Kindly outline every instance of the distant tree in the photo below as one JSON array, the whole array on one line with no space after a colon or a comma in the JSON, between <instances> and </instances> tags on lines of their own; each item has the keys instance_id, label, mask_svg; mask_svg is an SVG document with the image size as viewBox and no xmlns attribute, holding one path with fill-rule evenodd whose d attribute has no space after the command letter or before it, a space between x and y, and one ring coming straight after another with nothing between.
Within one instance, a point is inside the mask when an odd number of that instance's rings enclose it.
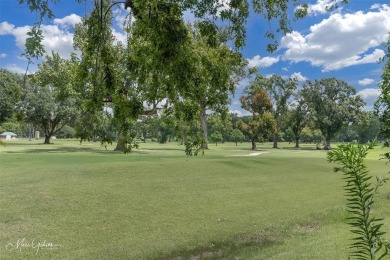
<instances>
[{"instance_id":1,"label":"distant tree","mask_svg":"<svg viewBox=\"0 0 390 260\"><path fill-rule=\"evenodd\" d=\"M268 79L259 75L258 79L260 83L268 92L270 97L273 104L272 114L275 120L275 126L273 134L273 148L278 148L278 143L279 133L285 120L286 115L288 110L289 103L292 102L288 99L293 95L294 91L297 87L297 80L293 78L285 79L281 76L277 75L273 75Z\"/></svg>"},{"instance_id":2,"label":"distant tree","mask_svg":"<svg viewBox=\"0 0 390 260\"><path fill-rule=\"evenodd\" d=\"M230 120L232 128L232 129L236 129L237 127L238 122L240 118L239 117L237 113L229 113Z\"/></svg>"},{"instance_id":3,"label":"distant tree","mask_svg":"<svg viewBox=\"0 0 390 260\"><path fill-rule=\"evenodd\" d=\"M239 129L240 129L247 135L248 135L251 141L252 146L251 150L255 150L257 149L256 142L263 142L273 130L275 124L274 119L271 113L269 112L265 112L265 113L253 116L251 121L247 124L246 124L242 121L239 122Z\"/></svg>"},{"instance_id":4,"label":"distant tree","mask_svg":"<svg viewBox=\"0 0 390 260\"><path fill-rule=\"evenodd\" d=\"M246 62L241 55L232 51L220 38L215 45L209 46L206 39L202 37L198 27L196 25L191 31L192 39L191 43L192 49L187 54L191 62L190 67L192 68L191 75L192 80L188 84L188 89L183 93L183 97L188 99L198 104L199 121L203 139L206 141L203 148L207 149L207 140L208 128L206 111L211 110L220 113L226 113L229 102L229 94L234 94L236 85L240 79L244 76L244 69Z\"/></svg>"},{"instance_id":5,"label":"distant tree","mask_svg":"<svg viewBox=\"0 0 390 260\"><path fill-rule=\"evenodd\" d=\"M209 132L210 134L214 132L218 132L222 134L222 142L226 141L229 137L229 135L232 130L232 124L231 119L229 116L217 114L218 113L215 113L208 116Z\"/></svg>"},{"instance_id":6,"label":"distant tree","mask_svg":"<svg viewBox=\"0 0 390 260\"><path fill-rule=\"evenodd\" d=\"M223 138L221 133L217 131L215 132L213 132L210 137L211 137L211 140L216 143L216 147L218 143L218 142L222 142Z\"/></svg>"},{"instance_id":7,"label":"distant tree","mask_svg":"<svg viewBox=\"0 0 390 260\"><path fill-rule=\"evenodd\" d=\"M384 65L381 80L382 78L380 85L381 93L375 105L375 109L377 114L379 115L379 119L382 125L381 133L385 140L384 147L390 147L390 34L389 36L386 45L384 45L388 48L384 48L387 50L386 54L383 58ZM388 151L384 156L390 161L390 153Z\"/></svg>"},{"instance_id":8,"label":"distant tree","mask_svg":"<svg viewBox=\"0 0 390 260\"><path fill-rule=\"evenodd\" d=\"M274 130L275 121L270 111L272 110L272 103L265 89L264 89L259 85L259 81L255 79L249 86L244 89L244 93L245 95L240 98L242 108L246 109L252 113L252 117L250 122L246 123L241 119L238 123L238 127L245 134L250 138L252 145L252 150L256 150L256 142L262 140L267 137L268 134Z\"/></svg>"},{"instance_id":9,"label":"distant tree","mask_svg":"<svg viewBox=\"0 0 390 260\"><path fill-rule=\"evenodd\" d=\"M378 138L380 131L380 124L379 117L372 112L368 112L362 111L362 113L357 122L353 125L356 130L358 137L358 142L362 144L378 139Z\"/></svg>"},{"instance_id":10,"label":"distant tree","mask_svg":"<svg viewBox=\"0 0 390 260\"><path fill-rule=\"evenodd\" d=\"M291 142L295 140L295 136L294 132L291 127L289 127L285 129L284 128L283 133L282 131L284 141L291 143Z\"/></svg>"},{"instance_id":11,"label":"distant tree","mask_svg":"<svg viewBox=\"0 0 390 260\"><path fill-rule=\"evenodd\" d=\"M17 122L5 122L1 124L1 132L4 131L11 132L15 132L15 133L19 130L20 124Z\"/></svg>"},{"instance_id":12,"label":"distant tree","mask_svg":"<svg viewBox=\"0 0 390 260\"><path fill-rule=\"evenodd\" d=\"M307 81L304 85L302 92L305 101L308 105L312 114L314 122L325 138L324 150L329 150L331 139L342 126L346 125L356 120L358 114L360 113L364 103L360 96L356 96L356 90L346 82L335 78L326 78L321 80Z\"/></svg>"},{"instance_id":13,"label":"distant tree","mask_svg":"<svg viewBox=\"0 0 390 260\"><path fill-rule=\"evenodd\" d=\"M318 129L312 129L309 127L304 127L301 132L301 139L305 142L311 143L315 143L319 145L322 141L323 140L323 136L320 130Z\"/></svg>"},{"instance_id":14,"label":"distant tree","mask_svg":"<svg viewBox=\"0 0 390 260\"><path fill-rule=\"evenodd\" d=\"M295 143L295 147L299 149L300 136L303 129L309 123L310 117L310 116L307 104L298 96L298 98L295 103L291 104L291 109L288 114L287 124L291 130L294 135Z\"/></svg>"},{"instance_id":15,"label":"distant tree","mask_svg":"<svg viewBox=\"0 0 390 260\"><path fill-rule=\"evenodd\" d=\"M67 125L65 125L62 129L57 132L56 135L57 138L66 139L75 138L76 134L76 130L72 127Z\"/></svg>"},{"instance_id":16,"label":"distant tree","mask_svg":"<svg viewBox=\"0 0 390 260\"><path fill-rule=\"evenodd\" d=\"M237 145L237 143L243 141L244 139L244 134L237 128L235 128L235 130L234 128L230 134L230 141L232 141L236 143L236 147Z\"/></svg>"},{"instance_id":17,"label":"distant tree","mask_svg":"<svg viewBox=\"0 0 390 260\"><path fill-rule=\"evenodd\" d=\"M338 130L334 136L333 140L340 142L349 142L358 141L359 137L356 124L351 124L349 125L344 126L339 130Z\"/></svg>"},{"instance_id":18,"label":"distant tree","mask_svg":"<svg viewBox=\"0 0 390 260\"><path fill-rule=\"evenodd\" d=\"M77 96L74 90L73 81L75 64L71 61L60 58L58 54L52 53L52 55L46 57L46 61L38 65L38 71L32 76L31 87L29 83L23 99L20 103L25 120L41 128L45 136L45 144L50 144L50 138L63 128L67 124L73 121L76 117L78 113L77 102L76 103Z\"/></svg>"},{"instance_id":19,"label":"distant tree","mask_svg":"<svg viewBox=\"0 0 390 260\"><path fill-rule=\"evenodd\" d=\"M4 69L0 69L0 124L6 121L11 118L17 110L16 104L20 99L22 91L23 80L23 76L8 71Z\"/></svg>"}]
</instances>

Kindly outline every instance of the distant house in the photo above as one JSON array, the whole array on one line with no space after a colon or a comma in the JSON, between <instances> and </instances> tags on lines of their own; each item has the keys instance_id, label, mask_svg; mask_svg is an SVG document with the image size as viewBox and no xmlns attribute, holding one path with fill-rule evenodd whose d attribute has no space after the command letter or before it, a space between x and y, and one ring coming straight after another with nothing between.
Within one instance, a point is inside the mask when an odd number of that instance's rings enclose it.
<instances>
[{"instance_id":1,"label":"distant house","mask_svg":"<svg viewBox=\"0 0 390 260\"><path fill-rule=\"evenodd\" d=\"M4 132L0 134L0 139L5 140L16 140L17 138L17 134L16 134L12 132Z\"/></svg>"}]
</instances>

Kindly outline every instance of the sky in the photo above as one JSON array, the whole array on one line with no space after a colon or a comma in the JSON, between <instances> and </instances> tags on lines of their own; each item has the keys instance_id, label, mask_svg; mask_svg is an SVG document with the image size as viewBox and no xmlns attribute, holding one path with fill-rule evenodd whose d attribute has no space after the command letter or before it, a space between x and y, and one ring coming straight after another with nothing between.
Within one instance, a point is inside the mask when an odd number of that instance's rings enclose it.
<instances>
[{"instance_id":1,"label":"sky","mask_svg":"<svg viewBox=\"0 0 390 260\"><path fill-rule=\"evenodd\" d=\"M309 0L309 15L303 19L292 23L293 31L286 35L278 35L279 48L273 53L266 52L266 46L269 40L263 37L271 24L259 15L251 15L246 25L247 35L246 46L241 49L242 54L248 61L248 67L258 67L260 75L269 76L274 74L286 77L295 77L301 85L307 80L335 77L347 82L354 87L366 103L365 110L371 110L374 102L380 93L378 86L381 78L383 63L377 63L384 54L384 49L383 45L389 35L390 29L390 3L386 0L350 0L349 4L340 6L337 10L327 13L326 8L330 3L338 0ZM20 55L23 51L26 38L26 33L31 25L38 20L37 14L31 13L26 5L20 5L17 0L0 0L0 68L4 68L16 73L24 73L27 66L27 60ZM65 58L69 58L72 50L74 26L81 21L82 17L90 12L92 0L78 5L75 0L63 0L52 7L56 18L49 20L45 20L42 26L44 37L43 43L48 54L53 50ZM126 37L122 29L124 20L128 12L119 7L114 9L113 33L117 41L125 41ZM241 108L239 101L243 88L248 84L250 80L243 80L237 87L235 95L231 97L230 111L243 116L249 113ZM185 13L185 19L191 21L194 17L189 13ZM36 62L30 68L30 74L36 70Z\"/></svg>"}]
</instances>

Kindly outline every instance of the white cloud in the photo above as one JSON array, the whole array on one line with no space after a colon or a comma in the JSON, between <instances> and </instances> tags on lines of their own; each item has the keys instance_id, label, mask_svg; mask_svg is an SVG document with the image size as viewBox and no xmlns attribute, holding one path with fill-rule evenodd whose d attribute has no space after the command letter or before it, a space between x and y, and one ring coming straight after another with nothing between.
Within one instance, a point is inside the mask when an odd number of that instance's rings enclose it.
<instances>
[{"instance_id":1,"label":"white cloud","mask_svg":"<svg viewBox=\"0 0 390 260\"><path fill-rule=\"evenodd\" d=\"M266 68L264 67L269 67L278 62L281 59L278 57L269 57L269 56L261 58L260 55L257 55L252 58L253 59L248 59L248 67L250 68L259 67Z\"/></svg>"},{"instance_id":2,"label":"white cloud","mask_svg":"<svg viewBox=\"0 0 390 260\"><path fill-rule=\"evenodd\" d=\"M53 51L59 54L63 58L70 58L71 52L75 52L73 46L73 31L76 24L81 22L81 17L75 14L71 14L60 19L53 19L54 25L42 25L41 27L43 34L44 38L42 42L47 54ZM26 26L16 27L14 25L7 22L2 22L0 25L0 35L14 35L16 45L22 52L25 48L25 43L30 26ZM121 30L117 30L113 29L112 32L115 38L115 42L121 41L124 45L127 41L127 37L125 33ZM117 20L118 24L124 19L122 13ZM122 28L123 26L119 27Z\"/></svg>"},{"instance_id":3,"label":"white cloud","mask_svg":"<svg viewBox=\"0 0 390 260\"><path fill-rule=\"evenodd\" d=\"M73 44L73 33L71 33L65 30L61 30L58 26L50 25L45 25L42 27L44 38L42 42L44 46L47 53L49 53L52 51L57 52L61 57L66 58L70 58L70 53L74 51Z\"/></svg>"},{"instance_id":4,"label":"white cloud","mask_svg":"<svg viewBox=\"0 0 390 260\"><path fill-rule=\"evenodd\" d=\"M54 22L55 24L64 25L69 25L73 27L77 24L82 22L81 17L75 14L71 14L61 19L56 18L55 20L54 18Z\"/></svg>"},{"instance_id":5,"label":"white cloud","mask_svg":"<svg viewBox=\"0 0 390 260\"><path fill-rule=\"evenodd\" d=\"M0 58L4 58L8 56L7 55L6 53L1 53L0 56Z\"/></svg>"},{"instance_id":6,"label":"white cloud","mask_svg":"<svg viewBox=\"0 0 390 260\"><path fill-rule=\"evenodd\" d=\"M218 17L222 11L225 11L230 9L230 0L219 0L215 3L215 7L216 6L218 10L217 9Z\"/></svg>"},{"instance_id":7,"label":"white cloud","mask_svg":"<svg viewBox=\"0 0 390 260\"><path fill-rule=\"evenodd\" d=\"M25 74L26 70L26 68L23 68L19 67L15 64L9 64L3 67L3 68L11 72L21 74Z\"/></svg>"},{"instance_id":8,"label":"white cloud","mask_svg":"<svg viewBox=\"0 0 390 260\"><path fill-rule=\"evenodd\" d=\"M242 89L246 87L250 84L251 80L252 79L246 78L242 79L239 83L238 81L237 88L238 89Z\"/></svg>"},{"instance_id":9,"label":"white cloud","mask_svg":"<svg viewBox=\"0 0 390 260\"><path fill-rule=\"evenodd\" d=\"M322 14L326 13L330 7L334 6L333 5L341 2L341 0L318 0L316 4L310 5L308 7L308 13L313 15Z\"/></svg>"},{"instance_id":10,"label":"white cloud","mask_svg":"<svg viewBox=\"0 0 390 260\"><path fill-rule=\"evenodd\" d=\"M308 80L308 78L303 76L301 73L302 72L297 72L293 73L290 77L291 78L295 78L299 81L304 81Z\"/></svg>"},{"instance_id":11,"label":"white cloud","mask_svg":"<svg viewBox=\"0 0 390 260\"><path fill-rule=\"evenodd\" d=\"M229 113L237 114L238 117L246 116L251 115L251 113L247 111L243 110L229 110Z\"/></svg>"},{"instance_id":12,"label":"white cloud","mask_svg":"<svg viewBox=\"0 0 390 260\"><path fill-rule=\"evenodd\" d=\"M366 86L374 83L374 80L369 78L363 78L365 79L361 80L358 81L359 85L364 86Z\"/></svg>"},{"instance_id":13,"label":"white cloud","mask_svg":"<svg viewBox=\"0 0 390 260\"><path fill-rule=\"evenodd\" d=\"M381 5L377 11L372 11L365 13L361 11L349 14L344 14L334 13L328 18L310 27L310 34L304 35L295 31L283 37L281 41L281 48L286 48L283 59L295 62L305 61L310 63L315 66L322 67L324 71L328 71L335 70L354 65L372 63L377 62L384 53L380 48L381 44L386 41L390 30L390 7L387 5Z\"/></svg>"},{"instance_id":14,"label":"white cloud","mask_svg":"<svg viewBox=\"0 0 390 260\"><path fill-rule=\"evenodd\" d=\"M69 26L74 26L74 23L78 21L77 17L82 19L76 15L72 14L61 19L55 19L55 25L42 25L41 27L43 34L44 38L42 42L47 53L49 53L52 51L59 53L60 56L64 58L69 58L70 54L73 50L73 33L69 32ZM15 39L16 46L22 51L25 47L25 42L27 38L27 33L31 27L27 26L16 27L8 22L4 22L0 24L0 35L13 35ZM68 26L62 26L64 25L70 25Z\"/></svg>"},{"instance_id":15,"label":"white cloud","mask_svg":"<svg viewBox=\"0 0 390 260\"><path fill-rule=\"evenodd\" d=\"M129 11L124 9L124 4L120 4L118 7L113 10L113 16L115 23L118 28L123 28L126 24L126 20L127 20L129 15L130 15ZM134 19L132 16L132 21L134 21Z\"/></svg>"},{"instance_id":16,"label":"white cloud","mask_svg":"<svg viewBox=\"0 0 390 260\"><path fill-rule=\"evenodd\" d=\"M126 44L127 42L127 36L124 32L120 32L114 29L112 29L112 34L114 35L115 39L114 43L122 42L122 44Z\"/></svg>"},{"instance_id":17,"label":"white cloud","mask_svg":"<svg viewBox=\"0 0 390 260\"><path fill-rule=\"evenodd\" d=\"M380 91L378 88L367 88L358 92L356 95L360 95L361 97L365 102L366 103L365 110L372 110L375 102L379 96L381 92Z\"/></svg>"},{"instance_id":18,"label":"white cloud","mask_svg":"<svg viewBox=\"0 0 390 260\"><path fill-rule=\"evenodd\" d=\"M10 24L6 21L5 21L1 23L0 24L0 35L6 35L11 33L14 29L14 25Z\"/></svg>"}]
</instances>

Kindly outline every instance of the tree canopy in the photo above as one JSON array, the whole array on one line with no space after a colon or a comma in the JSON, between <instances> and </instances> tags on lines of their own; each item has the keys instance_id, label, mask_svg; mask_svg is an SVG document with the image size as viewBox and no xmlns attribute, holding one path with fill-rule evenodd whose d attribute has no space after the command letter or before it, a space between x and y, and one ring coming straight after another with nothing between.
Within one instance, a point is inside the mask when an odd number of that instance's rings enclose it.
<instances>
[{"instance_id":1,"label":"tree canopy","mask_svg":"<svg viewBox=\"0 0 390 260\"><path fill-rule=\"evenodd\" d=\"M32 76L31 80L27 85L21 102L20 103L24 118L28 122L40 127L43 131L45 135L45 144L50 144L50 138L67 124L73 121L78 113L77 102L77 95L73 87L74 77L74 65L72 61L61 59L58 54L52 53L52 55L46 57L46 61L38 66L38 72Z\"/></svg>"},{"instance_id":2,"label":"tree canopy","mask_svg":"<svg viewBox=\"0 0 390 260\"><path fill-rule=\"evenodd\" d=\"M17 108L16 105L20 98L22 93L23 79L21 76L10 72L4 69L0 69L0 124L6 121L11 118L16 111Z\"/></svg>"},{"instance_id":3,"label":"tree canopy","mask_svg":"<svg viewBox=\"0 0 390 260\"><path fill-rule=\"evenodd\" d=\"M324 78L324 79L312 81L307 81L304 85L302 92L304 98L309 107L315 124L320 130L325 138L325 144L324 149L330 149L330 143L331 139L337 131L341 129L341 127L355 121L364 103L360 96L356 96L356 90L346 82L335 78Z\"/></svg>"},{"instance_id":4,"label":"tree canopy","mask_svg":"<svg viewBox=\"0 0 390 260\"><path fill-rule=\"evenodd\" d=\"M259 80L253 80L250 85L246 87L244 91L245 95L241 97L240 101L243 108L253 113L251 120L246 124L243 120L239 121L238 126L244 133L249 136L252 144L252 150L256 150L256 141L262 141L266 138L268 134L274 131L275 121L271 113L272 109L272 104L271 100L268 95L266 90L259 84Z\"/></svg>"}]
</instances>

